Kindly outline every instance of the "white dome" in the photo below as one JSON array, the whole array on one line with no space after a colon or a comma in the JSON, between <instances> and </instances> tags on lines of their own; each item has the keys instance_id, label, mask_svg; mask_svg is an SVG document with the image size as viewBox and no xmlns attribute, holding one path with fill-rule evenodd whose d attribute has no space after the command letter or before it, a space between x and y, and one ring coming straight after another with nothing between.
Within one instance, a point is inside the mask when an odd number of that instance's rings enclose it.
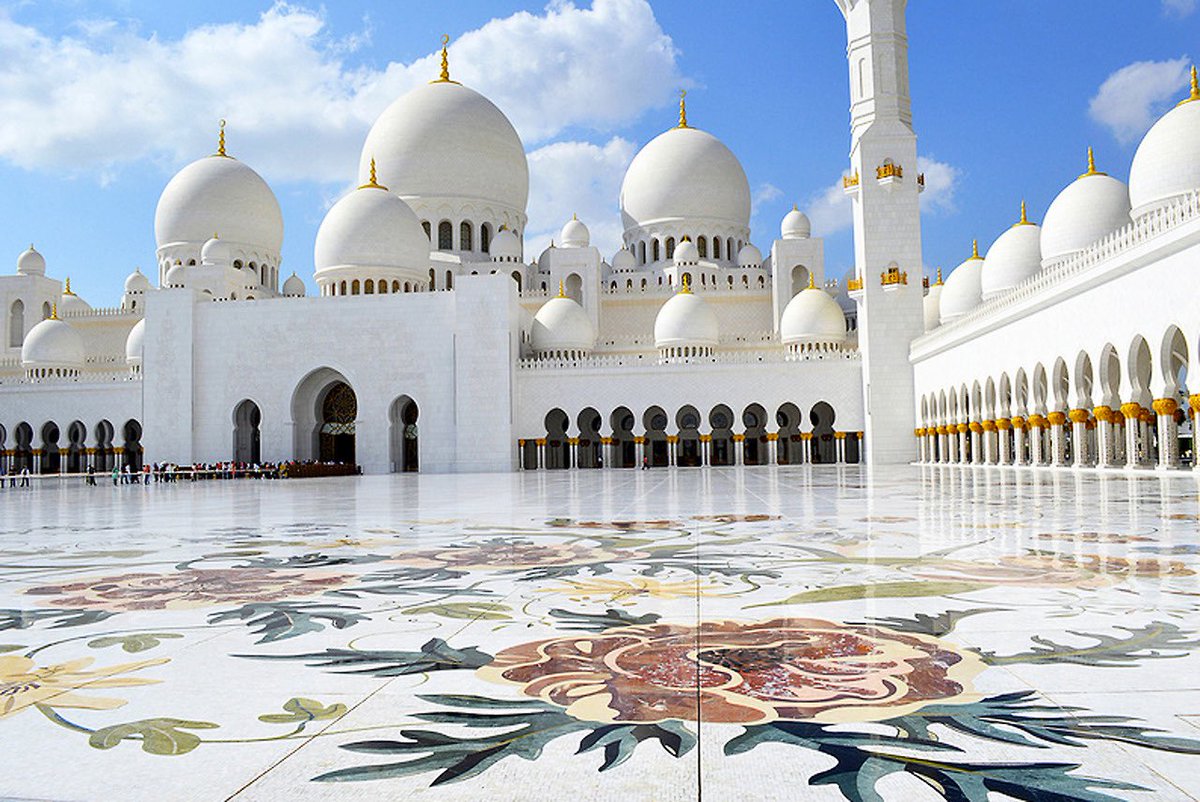
<instances>
[{"instance_id":1,"label":"white dome","mask_svg":"<svg viewBox=\"0 0 1200 802\"><path fill-rule=\"evenodd\" d=\"M128 334L125 347L126 363L131 366L137 366L142 364L144 347L145 319L143 318L134 325Z\"/></svg>"},{"instance_id":2,"label":"white dome","mask_svg":"<svg viewBox=\"0 0 1200 802\"><path fill-rule=\"evenodd\" d=\"M1106 235L1130 222L1130 201L1128 187L1118 179L1090 170L1061 191L1047 210L1041 229L1041 252L1044 266L1060 261L1086 248Z\"/></svg>"},{"instance_id":3,"label":"white dome","mask_svg":"<svg viewBox=\"0 0 1200 802\"><path fill-rule=\"evenodd\" d=\"M717 317L708 304L700 297L690 292L681 290L666 302L657 314L654 327L655 346L660 349L678 347L697 346L711 348L718 344L719 330Z\"/></svg>"},{"instance_id":4,"label":"white dome","mask_svg":"<svg viewBox=\"0 0 1200 802\"><path fill-rule=\"evenodd\" d=\"M316 272L347 266L402 269L422 275L428 272L430 257L430 242L416 216L408 205L395 194L378 187L364 186L344 196L327 213L317 233L314 254Z\"/></svg>"},{"instance_id":5,"label":"white dome","mask_svg":"<svg viewBox=\"0 0 1200 802\"><path fill-rule=\"evenodd\" d=\"M127 293L143 293L149 290L151 286L149 279L140 270L140 268L135 268L135 271L126 278L124 285L124 291Z\"/></svg>"},{"instance_id":6,"label":"white dome","mask_svg":"<svg viewBox=\"0 0 1200 802\"><path fill-rule=\"evenodd\" d=\"M528 200L529 176L524 146L509 120L493 103L475 91L452 82L436 82L420 86L393 102L374 123L363 146L359 172L362 183L366 182L372 157L377 163L379 181L403 198L442 198L471 199L499 204L523 214Z\"/></svg>"},{"instance_id":7,"label":"white dome","mask_svg":"<svg viewBox=\"0 0 1200 802\"><path fill-rule=\"evenodd\" d=\"M930 331L940 325L940 299L944 284L938 283L931 286L923 300L924 328L926 332Z\"/></svg>"},{"instance_id":8,"label":"white dome","mask_svg":"<svg viewBox=\"0 0 1200 802\"><path fill-rule=\"evenodd\" d=\"M560 296L551 299L542 305L534 316L531 327L531 344L534 350L540 353L560 351L590 351L595 345L596 333L589 316L582 306L572 299L564 296Z\"/></svg>"},{"instance_id":9,"label":"white dome","mask_svg":"<svg viewBox=\"0 0 1200 802\"><path fill-rule=\"evenodd\" d=\"M982 271L986 261L975 255L954 269L945 281L939 300L940 312L940 320L944 325L967 314L980 304L982 291Z\"/></svg>"},{"instance_id":10,"label":"white dome","mask_svg":"<svg viewBox=\"0 0 1200 802\"><path fill-rule=\"evenodd\" d=\"M507 228L502 228L494 237L490 244L490 255L494 261L518 261L521 256L521 245L520 241L513 231Z\"/></svg>"},{"instance_id":11,"label":"white dome","mask_svg":"<svg viewBox=\"0 0 1200 802\"><path fill-rule=\"evenodd\" d=\"M192 162L177 173L167 185L159 199L155 216L155 235L158 248L175 243L202 243L216 235L227 241L258 248L277 254L282 249L283 221L278 201L269 186L255 171L236 159L215 155Z\"/></svg>"},{"instance_id":12,"label":"white dome","mask_svg":"<svg viewBox=\"0 0 1200 802\"><path fill-rule=\"evenodd\" d=\"M70 314L75 315L91 312L92 308L86 301L70 290L70 279L68 278L64 287L64 290L58 302L58 311L64 315Z\"/></svg>"},{"instance_id":13,"label":"white dome","mask_svg":"<svg viewBox=\"0 0 1200 802\"><path fill-rule=\"evenodd\" d=\"M231 265L233 261L231 257L231 250L227 243L217 237L213 237L205 241L201 249L201 263L205 265Z\"/></svg>"},{"instance_id":14,"label":"white dome","mask_svg":"<svg viewBox=\"0 0 1200 802\"><path fill-rule=\"evenodd\" d=\"M46 268L46 262L43 256L31 244L29 248L20 254L17 261L17 273L23 275L44 275Z\"/></svg>"},{"instance_id":15,"label":"white dome","mask_svg":"<svg viewBox=\"0 0 1200 802\"><path fill-rule=\"evenodd\" d=\"M762 267L763 258L760 250L752 244L747 243L739 252L737 261L740 268L758 268Z\"/></svg>"},{"instance_id":16,"label":"white dome","mask_svg":"<svg viewBox=\"0 0 1200 802\"><path fill-rule=\"evenodd\" d=\"M186 286L187 271L183 265L177 263L170 268L167 272L164 279L164 286L171 288L178 288Z\"/></svg>"},{"instance_id":17,"label":"white dome","mask_svg":"<svg viewBox=\"0 0 1200 802\"><path fill-rule=\"evenodd\" d=\"M636 267L636 259L633 253L628 249L623 247L614 254L611 262L611 266L615 272L626 272L633 271Z\"/></svg>"},{"instance_id":18,"label":"white dome","mask_svg":"<svg viewBox=\"0 0 1200 802\"><path fill-rule=\"evenodd\" d=\"M723 143L709 133L691 127L670 129L653 139L636 155L625 174L620 195L620 205L626 229L672 220L700 220L746 228L749 222L750 194L747 178L739 161Z\"/></svg>"},{"instance_id":19,"label":"white dome","mask_svg":"<svg viewBox=\"0 0 1200 802\"><path fill-rule=\"evenodd\" d=\"M560 241L563 247L576 248L588 247L590 243L590 233L587 227L574 216L562 228L560 234Z\"/></svg>"},{"instance_id":20,"label":"white dome","mask_svg":"<svg viewBox=\"0 0 1200 802\"><path fill-rule=\"evenodd\" d=\"M1040 270L1042 265L1041 246L1041 227L1023 220L1002 233L987 251L986 266L981 275L981 299L986 300L1014 287Z\"/></svg>"},{"instance_id":21,"label":"white dome","mask_svg":"<svg viewBox=\"0 0 1200 802\"><path fill-rule=\"evenodd\" d=\"M805 239L811 237L811 223L808 217L795 206L786 214L781 223L781 239Z\"/></svg>"},{"instance_id":22,"label":"white dome","mask_svg":"<svg viewBox=\"0 0 1200 802\"><path fill-rule=\"evenodd\" d=\"M306 287L302 279L293 272L285 281L282 286L283 295L287 297L304 297L306 294Z\"/></svg>"},{"instance_id":23,"label":"white dome","mask_svg":"<svg viewBox=\"0 0 1200 802\"><path fill-rule=\"evenodd\" d=\"M1170 200L1200 188L1200 101L1200 97L1194 97L1175 107L1157 121L1143 139L1135 154L1130 171L1129 192L1133 217L1139 217L1157 208Z\"/></svg>"},{"instance_id":24,"label":"white dome","mask_svg":"<svg viewBox=\"0 0 1200 802\"><path fill-rule=\"evenodd\" d=\"M780 321L780 335L784 344L828 343L841 343L845 341L846 333L845 317L840 306L829 294L822 289L811 287L796 294L786 306Z\"/></svg>"},{"instance_id":25,"label":"white dome","mask_svg":"<svg viewBox=\"0 0 1200 802\"><path fill-rule=\"evenodd\" d=\"M698 264L699 260L699 254L697 246L691 240L685 239L678 243L675 248L673 254L673 263L677 266L693 266Z\"/></svg>"},{"instance_id":26,"label":"white dome","mask_svg":"<svg viewBox=\"0 0 1200 802\"><path fill-rule=\"evenodd\" d=\"M31 329L24 341L21 351L21 362L25 368L66 368L77 369L82 368L85 360L85 351L82 337L72 326L55 317L40 322Z\"/></svg>"}]
</instances>

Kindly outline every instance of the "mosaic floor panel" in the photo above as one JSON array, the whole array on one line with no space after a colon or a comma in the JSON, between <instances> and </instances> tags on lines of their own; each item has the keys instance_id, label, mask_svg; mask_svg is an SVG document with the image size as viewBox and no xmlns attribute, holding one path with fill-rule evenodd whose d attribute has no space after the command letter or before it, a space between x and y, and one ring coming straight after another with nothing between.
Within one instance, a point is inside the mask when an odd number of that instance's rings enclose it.
<instances>
[{"instance_id":1,"label":"mosaic floor panel","mask_svg":"<svg viewBox=\"0 0 1200 802\"><path fill-rule=\"evenodd\" d=\"M1200 800L1200 481L1191 478L908 467L873 476L858 468L792 468L571 472L89 487L52 484L0 493L0 798L47 800L507 799L637 800Z\"/></svg>"}]
</instances>

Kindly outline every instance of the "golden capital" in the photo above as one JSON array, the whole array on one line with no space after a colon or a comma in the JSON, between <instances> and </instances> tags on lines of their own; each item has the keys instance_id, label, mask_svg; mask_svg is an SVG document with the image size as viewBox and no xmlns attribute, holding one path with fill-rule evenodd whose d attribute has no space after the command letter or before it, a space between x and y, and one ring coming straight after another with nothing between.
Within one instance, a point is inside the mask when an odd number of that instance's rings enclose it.
<instances>
[{"instance_id":1,"label":"golden capital","mask_svg":"<svg viewBox=\"0 0 1200 802\"><path fill-rule=\"evenodd\" d=\"M1105 422L1111 422L1113 417L1113 410L1107 406L1102 405L1094 408L1093 413L1097 420Z\"/></svg>"},{"instance_id":2,"label":"golden capital","mask_svg":"<svg viewBox=\"0 0 1200 802\"><path fill-rule=\"evenodd\" d=\"M1200 413L1200 394L1196 394L1189 397L1189 404L1191 408L1194 412Z\"/></svg>"},{"instance_id":3,"label":"golden capital","mask_svg":"<svg viewBox=\"0 0 1200 802\"><path fill-rule=\"evenodd\" d=\"M1087 423L1091 416L1088 410L1080 408L1080 409L1071 409L1068 416L1072 423Z\"/></svg>"},{"instance_id":4,"label":"golden capital","mask_svg":"<svg viewBox=\"0 0 1200 802\"><path fill-rule=\"evenodd\" d=\"M1047 418L1048 421L1051 426L1060 426L1065 425L1067 418L1066 414L1060 411L1056 411L1048 413Z\"/></svg>"},{"instance_id":5,"label":"golden capital","mask_svg":"<svg viewBox=\"0 0 1200 802\"><path fill-rule=\"evenodd\" d=\"M997 430L1002 431L1007 431L1013 426L1008 418L999 418L993 422Z\"/></svg>"},{"instance_id":6,"label":"golden capital","mask_svg":"<svg viewBox=\"0 0 1200 802\"><path fill-rule=\"evenodd\" d=\"M1120 409L1121 414L1128 420L1134 420L1139 418L1142 409L1139 403L1126 403L1121 406Z\"/></svg>"},{"instance_id":7,"label":"golden capital","mask_svg":"<svg viewBox=\"0 0 1200 802\"><path fill-rule=\"evenodd\" d=\"M966 423L959 423L956 427L957 432L961 434L966 434L969 430L969 425Z\"/></svg>"},{"instance_id":8,"label":"golden capital","mask_svg":"<svg viewBox=\"0 0 1200 802\"><path fill-rule=\"evenodd\" d=\"M1153 401L1152 406L1155 413L1162 416L1168 416L1173 415L1178 410L1179 406L1177 400L1173 398L1161 398Z\"/></svg>"},{"instance_id":9,"label":"golden capital","mask_svg":"<svg viewBox=\"0 0 1200 802\"><path fill-rule=\"evenodd\" d=\"M984 428L981 423L977 422L971 422L969 425L970 430L972 433L979 434L983 432Z\"/></svg>"}]
</instances>

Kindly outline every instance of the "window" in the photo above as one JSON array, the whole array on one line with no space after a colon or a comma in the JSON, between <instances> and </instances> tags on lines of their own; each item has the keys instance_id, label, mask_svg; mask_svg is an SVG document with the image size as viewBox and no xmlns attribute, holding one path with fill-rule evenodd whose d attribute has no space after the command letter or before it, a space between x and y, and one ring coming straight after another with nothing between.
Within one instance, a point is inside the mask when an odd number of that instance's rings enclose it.
<instances>
[{"instance_id":1,"label":"window","mask_svg":"<svg viewBox=\"0 0 1200 802\"><path fill-rule=\"evenodd\" d=\"M652 261L657 263L660 259L660 252L659 241L656 239L652 241Z\"/></svg>"},{"instance_id":2,"label":"window","mask_svg":"<svg viewBox=\"0 0 1200 802\"><path fill-rule=\"evenodd\" d=\"M13 302L10 310L9 333L9 343L10 347L17 347L21 346L23 342L25 325L24 305L22 300L17 300Z\"/></svg>"},{"instance_id":3,"label":"window","mask_svg":"<svg viewBox=\"0 0 1200 802\"><path fill-rule=\"evenodd\" d=\"M714 237L713 240L713 258L717 259L721 259L721 242L720 238Z\"/></svg>"},{"instance_id":4,"label":"window","mask_svg":"<svg viewBox=\"0 0 1200 802\"><path fill-rule=\"evenodd\" d=\"M453 272L450 270L446 270L446 282L445 289L449 290L453 288Z\"/></svg>"},{"instance_id":5,"label":"window","mask_svg":"<svg viewBox=\"0 0 1200 802\"><path fill-rule=\"evenodd\" d=\"M392 292L395 293L400 291L401 286L399 281L393 281L392 286ZM405 286L405 291L408 292L408 284L406 281Z\"/></svg>"},{"instance_id":6,"label":"window","mask_svg":"<svg viewBox=\"0 0 1200 802\"><path fill-rule=\"evenodd\" d=\"M431 225L429 221L422 221L421 225L428 239L432 242Z\"/></svg>"},{"instance_id":7,"label":"window","mask_svg":"<svg viewBox=\"0 0 1200 802\"><path fill-rule=\"evenodd\" d=\"M364 290L364 294L374 294L375 285L374 284L374 280L368 279L365 282Z\"/></svg>"},{"instance_id":8,"label":"window","mask_svg":"<svg viewBox=\"0 0 1200 802\"><path fill-rule=\"evenodd\" d=\"M675 246L675 239L672 237L667 239L666 244L666 258L670 259L674 256Z\"/></svg>"},{"instance_id":9,"label":"window","mask_svg":"<svg viewBox=\"0 0 1200 802\"><path fill-rule=\"evenodd\" d=\"M485 223L481 226L480 233L480 243L481 251L485 253L490 253L490 245L492 233L490 224Z\"/></svg>"},{"instance_id":10,"label":"window","mask_svg":"<svg viewBox=\"0 0 1200 802\"><path fill-rule=\"evenodd\" d=\"M438 250L453 250L453 229L452 224L448 221L439 222L438 235Z\"/></svg>"},{"instance_id":11,"label":"window","mask_svg":"<svg viewBox=\"0 0 1200 802\"><path fill-rule=\"evenodd\" d=\"M703 236L699 236L696 243L698 254L700 258L707 258L707 238Z\"/></svg>"},{"instance_id":12,"label":"window","mask_svg":"<svg viewBox=\"0 0 1200 802\"><path fill-rule=\"evenodd\" d=\"M467 251L473 250L473 226L469 221L465 221L460 224L460 250Z\"/></svg>"},{"instance_id":13,"label":"window","mask_svg":"<svg viewBox=\"0 0 1200 802\"><path fill-rule=\"evenodd\" d=\"M520 292L522 288L522 282L521 275L519 271L513 271L511 275L512 279L516 282L517 286L518 292Z\"/></svg>"},{"instance_id":14,"label":"window","mask_svg":"<svg viewBox=\"0 0 1200 802\"><path fill-rule=\"evenodd\" d=\"M638 244L639 260L641 265L645 265L647 260L646 259L646 243L643 241Z\"/></svg>"}]
</instances>

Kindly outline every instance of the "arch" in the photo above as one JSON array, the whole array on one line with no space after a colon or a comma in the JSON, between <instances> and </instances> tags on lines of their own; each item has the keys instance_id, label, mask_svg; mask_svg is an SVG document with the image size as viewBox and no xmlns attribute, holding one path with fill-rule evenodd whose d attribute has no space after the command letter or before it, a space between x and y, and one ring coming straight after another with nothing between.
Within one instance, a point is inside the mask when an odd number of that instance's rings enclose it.
<instances>
[{"instance_id":1,"label":"arch","mask_svg":"<svg viewBox=\"0 0 1200 802\"><path fill-rule=\"evenodd\" d=\"M1090 409L1094 406L1092 399L1092 393L1094 382L1094 375L1092 362L1090 356L1084 351L1080 351L1075 360L1074 374L1075 398L1072 405L1076 408Z\"/></svg>"},{"instance_id":2,"label":"arch","mask_svg":"<svg viewBox=\"0 0 1200 802\"><path fill-rule=\"evenodd\" d=\"M767 444L768 440L766 431L767 417L766 411L762 405L757 403L752 403L745 408L742 414L742 421L744 426L743 439L743 464L748 465L758 465L767 464Z\"/></svg>"},{"instance_id":3,"label":"arch","mask_svg":"<svg viewBox=\"0 0 1200 802\"><path fill-rule=\"evenodd\" d=\"M235 406L233 413L233 461L238 463L257 464L261 463L261 410L253 400L245 399Z\"/></svg>"},{"instance_id":4,"label":"arch","mask_svg":"<svg viewBox=\"0 0 1200 802\"><path fill-rule=\"evenodd\" d=\"M702 419L700 413L694 406L685 405L676 412L676 423L678 431L676 447L676 465L682 467L700 467L703 463L703 457L699 429Z\"/></svg>"},{"instance_id":5,"label":"arch","mask_svg":"<svg viewBox=\"0 0 1200 802\"><path fill-rule=\"evenodd\" d=\"M444 251L453 250L453 227L450 221L444 220L438 224L438 240L437 249Z\"/></svg>"},{"instance_id":6,"label":"arch","mask_svg":"<svg viewBox=\"0 0 1200 802\"><path fill-rule=\"evenodd\" d=\"M669 421L667 414L662 408L656 405L647 409L643 416L643 424L645 431L645 457L650 467L669 467L669 456L667 435L665 431Z\"/></svg>"},{"instance_id":7,"label":"arch","mask_svg":"<svg viewBox=\"0 0 1200 802\"><path fill-rule=\"evenodd\" d=\"M636 452L636 438L633 431L636 426L636 418L628 407L622 406L616 408L611 414L609 418L612 434L612 452L611 457L614 467L631 468L637 467Z\"/></svg>"},{"instance_id":8,"label":"arch","mask_svg":"<svg viewBox=\"0 0 1200 802\"><path fill-rule=\"evenodd\" d=\"M793 297L808 287L810 271L803 265L795 265L791 271L791 288L790 297Z\"/></svg>"},{"instance_id":9,"label":"arch","mask_svg":"<svg viewBox=\"0 0 1200 802\"><path fill-rule=\"evenodd\" d=\"M1114 410L1119 408L1121 404L1121 372L1120 359L1116 349L1110 342L1103 347L1098 363L1098 376L1102 402Z\"/></svg>"},{"instance_id":10,"label":"arch","mask_svg":"<svg viewBox=\"0 0 1200 802\"><path fill-rule=\"evenodd\" d=\"M310 372L297 385L292 397L291 408L294 431L294 458L299 461L315 461L354 464L357 411L357 399L351 384L341 372L329 367L322 367Z\"/></svg>"},{"instance_id":11,"label":"arch","mask_svg":"<svg viewBox=\"0 0 1200 802\"><path fill-rule=\"evenodd\" d=\"M448 269L445 274L445 285L444 289L449 290L453 290L454 280L454 275L452 270Z\"/></svg>"},{"instance_id":12,"label":"arch","mask_svg":"<svg viewBox=\"0 0 1200 802\"><path fill-rule=\"evenodd\" d=\"M43 425L40 433L41 441L41 463L39 472L43 474L56 474L61 472L61 462L58 442L60 437L60 430L56 423L49 421Z\"/></svg>"},{"instance_id":13,"label":"arch","mask_svg":"<svg viewBox=\"0 0 1200 802\"><path fill-rule=\"evenodd\" d=\"M419 429L418 425L419 407L409 395L401 395L392 402L389 409L389 445L391 472L396 473L418 472L420 460L419 455Z\"/></svg>"},{"instance_id":14,"label":"arch","mask_svg":"<svg viewBox=\"0 0 1200 802\"><path fill-rule=\"evenodd\" d=\"M511 274L512 279L516 282L518 293L520 293L522 289L522 277L520 271L514 270Z\"/></svg>"},{"instance_id":15,"label":"arch","mask_svg":"<svg viewBox=\"0 0 1200 802\"><path fill-rule=\"evenodd\" d=\"M711 409L708 417L711 434L709 464L715 466L727 466L734 464L734 435L733 430L734 414L731 408L725 404L718 404Z\"/></svg>"},{"instance_id":16,"label":"arch","mask_svg":"<svg viewBox=\"0 0 1200 802\"><path fill-rule=\"evenodd\" d=\"M1163 397L1170 397L1186 388L1186 376L1189 363L1189 350L1187 340L1177 325L1171 325L1164 334L1160 349L1159 364L1164 388Z\"/></svg>"},{"instance_id":17,"label":"arch","mask_svg":"<svg viewBox=\"0 0 1200 802\"><path fill-rule=\"evenodd\" d=\"M425 220L420 223L427 237L432 244L432 235L431 224L429 220Z\"/></svg>"},{"instance_id":18,"label":"arch","mask_svg":"<svg viewBox=\"0 0 1200 802\"><path fill-rule=\"evenodd\" d=\"M473 224L469 221L461 221L459 229L459 250L466 251L470 251L474 250Z\"/></svg>"},{"instance_id":19,"label":"arch","mask_svg":"<svg viewBox=\"0 0 1200 802\"><path fill-rule=\"evenodd\" d=\"M570 421L566 413L562 409L554 408L546 416L544 422L546 433L545 459L544 468L549 469L566 469L570 467L570 449L567 432Z\"/></svg>"},{"instance_id":20,"label":"arch","mask_svg":"<svg viewBox=\"0 0 1200 802\"><path fill-rule=\"evenodd\" d=\"M666 243L665 258L669 259L673 258L674 254L676 241L674 237L667 237Z\"/></svg>"},{"instance_id":21,"label":"arch","mask_svg":"<svg viewBox=\"0 0 1200 802\"><path fill-rule=\"evenodd\" d=\"M374 294L375 288L375 283L373 279L366 279L364 282L364 294Z\"/></svg>"},{"instance_id":22,"label":"arch","mask_svg":"<svg viewBox=\"0 0 1200 802\"><path fill-rule=\"evenodd\" d=\"M660 245L659 240L656 238L652 240L652 261L656 263L660 260Z\"/></svg>"},{"instance_id":23,"label":"arch","mask_svg":"<svg viewBox=\"0 0 1200 802\"><path fill-rule=\"evenodd\" d=\"M999 385L998 409L997 414L998 418L1009 418L1012 414L1013 395L1012 384L1007 372L1001 374Z\"/></svg>"},{"instance_id":24,"label":"arch","mask_svg":"<svg viewBox=\"0 0 1200 802\"><path fill-rule=\"evenodd\" d=\"M646 245L645 241L641 241L638 245L639 258L640 264L645 265L647 261Z\"/></svg>"},{"instance_id":25,"label":"arch","mask_svg":"<svg viewBox=\"0 0 1200 802\"><path fill-rule=\"evenodd\" d=\"M23 343L25 328L25 307L22 300L18 299L12 303L10 308L9 329L9 347L20 347Z\"/></svg>"},{"instance_id":26,"label":"arch","mask_svg":"<svg viewBox=\"0 0 1200 802\"><path fill-rule=\"evenodd\" d=\"M837 450L834 426L836 415L834 408L827 401L819 401L811 408L809 417L812 425L811 456L813 464L832 464L837 462Z\"/></svg>"},{"instance_id":27,"label":"arch","mask_svg":"<svg viewBox=\"0 0 1200 802\"><path fill-rule=\"evenodd\" d=\"M126 421L122 429L124 441L123 449L123 468L127 467L133 472L141 472L143 456L143 450L140 442L142 435L142 427L139 421L132 419Z\"/></svg>"},{"instance_id":28,"label":"arch","mask_svg":"<svg viewBox=\"0 0 1200 802\"><path fill-rule=\"evenodd\" d=\"M777 463L781 465L799 464L803 462L802 438L801 427L803 416L796 404L791 402L786 402L779 407L776 413L776 422L778 427L777 438Z\"/></svg>"},{"instance_id":29,"label":"arch","mask_svg":"<svg viewBox=\"0 0 1200 802\"><path fill-rule=\"evenodd\" d=\"M42 305L42 319L44 320L50 318L52 313L52 308L50 302L44 302Z\"/></svg>"},{"instance_id":30,"label":"arch","mask_svg":"<svg viewBox=\"0 0 1200 802\"><path fill-rule=\"evenodd\" d=\"M577 421L579 435L576 456L576 467L581 468L602 468L602 457L600 451L601 439L600 430L603 422L600 413L592 407L588 407L578 414Z\"/></svg>"},{"instance_id":31,"label":"arch","mask_svg":"<svg viewBox=\"0 0 1200 802\"><path fill-rule=\"evenodd\" d=\"M67 473L83 473L87 467L86 450L86 440L87 430L85 425L80 420L75 420L68 426L67 433L68 442L65 469ZM3 438L3 433L0 429L0 448L2 448Z\"/></svg>"},{"instance_id":32,"label":"arch","mask_svg":"<svg viewBox=\"0 0 1200 802\"><path fill-rule=\"evenodd\" d=\"M576 273L571 273L567 278L565 282L565 294L577 303L582 304L583 300L582 279L580 275Z\"/></svg>"},{"instance_id":33,"label":"arch","mask_svg":"<svg viewBox=\"0 0 1200 802\"><path fill-rule=\"evenodd\" d=\"M98 471L108 471L113 468L115 461L115 453L113 442L115 431L112 423L104 418L96 424L93 430L95 447L93 463Z\"/></svg>"},{"instance_id":34,"label":"arch","mask_svg":"<svg viewBox=\"0 0 1200 802\"><path fill-rule=\"evenodd\" d=\"M996 416L997 395L995 383L991 377L988 377L985 382L983 396L983 415L986 420L994 420Z\"/></svg>"},{"instance_id":35,"label":"arch","mask_svg":"<svg viewBox=\"0 0 1200 802\"><path fill-rule=\"evenodd\" d=\"M33 461L33 442L34 434L32 426L27 422L20 422L14 430L15 446L13 456L13 469L19 472L27 469L32 473L35 468Z\"/></svg>"},{"instance_id":36,"label":"arch","mask_svg":"<svg viewBox=\"0 0 1200 802\"><path fill-rule=\"evenodd\" d=\"M718 237L713 237L712 241L713 257L715 259L722 259L721 239Z\"/></svg>"},{"instance_id":37,"label":"arch","mask_svg":"<svg viewBox=\"0 0 1200 802\"><path fill-rule=\"evenodd\" d=\"M708 255L707 250L707 245L708 241L706 237L702 235L699 235L696 240L697 251L700 258L707 258Z\"/></svg>"},{"instance_id":38,"label":"arch","mask_svg":"<svg viewBox=\"0 0 1200 802\"><path fill-rule=\"evenodd\" d=\"M490 247L492 236L492 229L491 224L484 222L480 228L480 250L484 253L490 253Z\"/></svg>"},{"instance_id":39,"label":"arch","mask_svg":"<svg viewBox=\"0 0 1200 802\"><path fill-rule=\"evenodd\" d=\"M1153 374L1153 361L1150 349L1145 338L1139 335L1135 337L1130 347L1127 363L1132 395L1131 400L1144 406L1149 406L1151 402L1150 387Z\"/></svg>"},{"instance_id":40,"label":"arch","mask_svg":"<svg viewBox=\"0 0 1200 802\"><path fill-rule=\"evenodd\" d=\"M360 286L361 288L360 280L354 279L351 283L351 295L358 295L360 292Z\"/></svg>"}]
</instances>

